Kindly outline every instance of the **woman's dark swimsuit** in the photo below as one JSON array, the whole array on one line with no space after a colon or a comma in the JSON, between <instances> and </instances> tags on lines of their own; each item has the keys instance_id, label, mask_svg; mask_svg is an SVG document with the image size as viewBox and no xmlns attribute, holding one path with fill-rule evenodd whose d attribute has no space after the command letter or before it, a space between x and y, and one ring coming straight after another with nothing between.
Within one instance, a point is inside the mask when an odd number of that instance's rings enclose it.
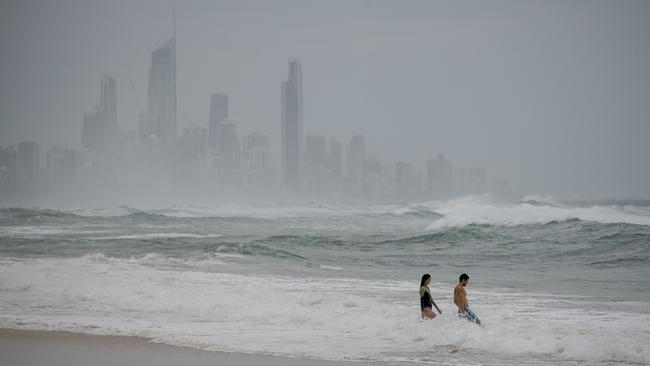
<instances>
[{"instance_id":1,"label":"woman's dark swimsuit","mask_svg":"<svg viewBox=\"0 0 650 366\"><path fill-rule=\"evenodd\" d=\"M429 291L428 287L422 286L420 289L421 308L423 311L425 307L426 308L432 309L433 305L433 301Z\"/></svg>"}]
</instances>

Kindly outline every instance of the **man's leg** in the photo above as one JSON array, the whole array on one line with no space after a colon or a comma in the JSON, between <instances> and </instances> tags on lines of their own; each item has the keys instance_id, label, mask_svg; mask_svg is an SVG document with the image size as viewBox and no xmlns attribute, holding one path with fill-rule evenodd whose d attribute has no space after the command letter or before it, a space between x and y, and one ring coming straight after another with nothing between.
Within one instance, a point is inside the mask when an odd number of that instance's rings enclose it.
<instances>
[{"instance_id":1,"label":"man's leg","mask_svg":"<svg viewBox=\"0 0 650 366\"><path fill-rule=\"evenodd\" d=\"M476 323L480 326L481 322L477 315L472 311L468 308L466 308L465 311L466 315L468 320Z\"/></svg>"}]
</instances>

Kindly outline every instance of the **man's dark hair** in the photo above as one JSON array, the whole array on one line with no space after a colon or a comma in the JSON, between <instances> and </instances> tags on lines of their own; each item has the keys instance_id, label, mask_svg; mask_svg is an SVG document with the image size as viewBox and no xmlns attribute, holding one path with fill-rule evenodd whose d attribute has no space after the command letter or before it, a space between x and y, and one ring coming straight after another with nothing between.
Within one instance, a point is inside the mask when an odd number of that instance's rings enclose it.
<instances>
[{"instance_id":1,"label":"man's dark hair","mask_svg":"<svg viewBox=\"0 0 650 366\"><path fill-rule=\"evenodd\" d=\"M459 282L463 282L464 280L469 279L469 277L466 273L462 273L459 278Z\"/></svg>"}]
</instances>

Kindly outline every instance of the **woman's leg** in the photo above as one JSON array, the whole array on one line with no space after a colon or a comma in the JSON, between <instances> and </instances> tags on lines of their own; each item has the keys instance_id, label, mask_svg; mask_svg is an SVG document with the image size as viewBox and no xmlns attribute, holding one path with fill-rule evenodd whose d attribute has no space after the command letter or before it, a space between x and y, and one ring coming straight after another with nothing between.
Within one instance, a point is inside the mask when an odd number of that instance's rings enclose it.
<instances>
[{"instance_id":1,"label":"woman's leg","mask_svg":"<svg viewBox=\"0 0 650 366\"><path fill-rule=\"evenodd\" d=\"M425 319L432 319L436 317L436 315L433 311L432 308L428 308L426 307L422 309L422 318Z\"/></svg>"}]
</instances>

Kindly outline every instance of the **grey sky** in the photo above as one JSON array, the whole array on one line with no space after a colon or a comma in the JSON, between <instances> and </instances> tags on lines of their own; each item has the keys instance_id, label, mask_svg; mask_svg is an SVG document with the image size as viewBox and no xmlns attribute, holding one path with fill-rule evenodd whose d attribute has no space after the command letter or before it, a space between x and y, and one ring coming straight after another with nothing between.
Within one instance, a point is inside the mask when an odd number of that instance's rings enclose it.
<instances>
[{"instance_id":1,"label":"grey sky","mask_svg":"<svg viewBox=\"0 0 650 366\"><path fill-rule=\"evenodd\" d=\"M491 177L507 176L515 187L531 193L626 196L650 196L650 1L197 1L177 1L177 45L179 130L189 123L207 126L210 93L220 92L230 95L230 115L242 133L257 131L270 134L277 162L279 156L280 82L286 78L288 57L300 57L303 66L305 132L338 137L346 145L353 134L364 133L368 149L388 161L409 160L423 167L426 158L440 151L454 162L486 165ZM34 139L46 148L54 144L80 147L82 116L98 102L100 74L111 73L118 82L118 122L122 128L136 129L138 113L146 107L147 74L151 51L171 36L171 1L39 1L2 1L0 16L0 145L16 144L21 139Z\"/></svg>"}]
</instances>

